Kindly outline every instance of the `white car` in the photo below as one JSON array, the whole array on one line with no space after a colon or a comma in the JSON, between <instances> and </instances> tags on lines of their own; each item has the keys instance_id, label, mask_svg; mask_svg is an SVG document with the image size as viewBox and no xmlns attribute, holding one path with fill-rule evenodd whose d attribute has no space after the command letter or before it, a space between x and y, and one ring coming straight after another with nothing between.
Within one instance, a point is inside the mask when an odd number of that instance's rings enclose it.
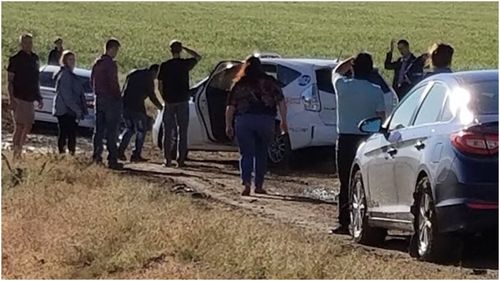
<instances>
[{"instance_id":1,"label":"white car","mask_svg":"<svg viewBox=\"0 0 500 281\"><path fill-rule=\"evenodd\" d=\"M39 121L51 123L57 123L58 121L56 117L52 115L54 97L55 95L55 82L54 75L60 70L59 66L47 65L41 67L39 79L40 85L40 90L43 100L44 105L42 109L35 108L35 121ZM91 71L89 70L79 68L75 68L74 72L83 84L89 114L84 117L84 120L79 121L79 126L84 128L93 129L95 124L94 103L94 94L90 84L90 75Z\"/></svg>"},{"instance_id":2,"label":"white car","mask_svg":"<svg viewBox=\"0 0 500 281\"><path fill-rule=\"evenodd\" d=\"M287 119L290 132L286 135L277 135L268 152L270 163L277 165L286 164L292 151L303 148L318 146L334 146L336 141L336 100L333 86L331 81L333 68L337 65L337 60L280 58L276 56L260 56L265 72L273 76L281 83L288 109ZM191 88L190 119L188 134L188 148L194 150L227 151L237 151L237 144L225 135L225 114L226 100L236 74L243 61L223 61L218 63L209 76ZM153 142L162 149L163 128L162 123L163 112L158 112L152 129ZM377 72L378 80L384 83L387 107L392 109L397 104L397 96ZM277 128L279 124L278 118L276 124Z\"/></svg>"}]
</instances>

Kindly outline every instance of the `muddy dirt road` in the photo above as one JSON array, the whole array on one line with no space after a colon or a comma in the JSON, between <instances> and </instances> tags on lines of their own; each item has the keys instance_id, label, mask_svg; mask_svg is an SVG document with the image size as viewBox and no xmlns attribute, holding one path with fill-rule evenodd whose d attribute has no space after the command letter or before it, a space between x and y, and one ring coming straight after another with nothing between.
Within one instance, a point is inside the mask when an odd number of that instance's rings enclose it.
<instances>
[{"instance_id":1,"label":"muddy dirt road","mask_svg":"<svg viewBox=\"0 0 500 281\"><path fill-rule=\"evenodd\" d=\"M314 157L309 159L301 159L302 167L295 167L286 174L270 173L266 174L266 187L269 195L253 195L245 198L240 196L241 188L238 170L238 153L204 152L192 151L189 155L188 167L183 169L171 168L166 168L162 166L161 152L148 146L145 157L150 158L150 162L141 164L126 163L124 173L133 174L148 179L163 181L173 177L180 183L176 188L175 192L190 193L194 196L209 197L220 202L245 210L265 219L274 220L303 227L304 231L320 232L329 235L328 231L334 224L337 210L335 202L335 197L338 191L338 181L333 172L333 160L329 159L318 162ZM468 241L460 266L481 278L498 278L498 243L496 239L486 241L479 239L475 241ZM416 262L405 252L408 246L407 237L390 236L381 248L374 248L362 247L365 250L381 257L396 257L412 262ZM56 141L53 128L48 130L45 126L36 130L36 134L32 135L27 149L31 151L42 152L54 152L56 145ZM90 139L81 137L78 141L79 153L84 153L90 157L91 146ZM331 238L336 243L340 243L350 247L361 247L352 243L348 236L335 236ZM2 137L2 151L9 150L11 135L4 133ZM438 270L442 265L428 264L430 270Z\"/></svg>"}]
</instances>

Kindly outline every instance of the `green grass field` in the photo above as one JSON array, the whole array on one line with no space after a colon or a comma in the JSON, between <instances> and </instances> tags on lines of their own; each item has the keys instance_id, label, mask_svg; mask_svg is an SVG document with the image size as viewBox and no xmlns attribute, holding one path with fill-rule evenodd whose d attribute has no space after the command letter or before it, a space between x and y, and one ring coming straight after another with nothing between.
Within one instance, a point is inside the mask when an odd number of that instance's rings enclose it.
<instances>
[{"instance_id":1,"label":"green grass field","mask_svg":"<svg viewBox=\"0 0 500 281\"><path fill-rule=\"evenodd\" d=\"M205 76L219 59L242 58L256 50L277 52L285 56L335 58L341 53L346 56L361 50L373 52L377 64L381 66L391 38L408 38L415 53L421 53L436 41L450 42L456 49L454 64L455 69L497 68L498 62L498 3L280 3L115 3L20 3L2 3L2 61L5 69L8 56L16 51L18 34L30 31L35 37L36 51L45 62L55 35L63 36L67 48L76 51L80 66L89 67L95 58L101 52L103 43L111 35L121 40L123 48L117 60L122 74L136 67L143 67L154 62L160 62L169 57L167 45L171 39L177 38L199 51L205 58L193 74L193 82ZM389 72L383 72L389 80L392 76Z\"/></svg>"}]
</instances>

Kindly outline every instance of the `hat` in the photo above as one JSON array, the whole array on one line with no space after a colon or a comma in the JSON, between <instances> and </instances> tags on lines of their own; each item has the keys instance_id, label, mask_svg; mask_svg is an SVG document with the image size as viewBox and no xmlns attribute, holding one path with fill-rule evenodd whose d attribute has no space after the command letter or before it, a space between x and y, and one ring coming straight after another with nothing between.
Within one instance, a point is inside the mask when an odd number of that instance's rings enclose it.
<instances>
[{"instance_id":1,"label":"hat","mask_svg":"<svg viewBox=\"0 0 500 281\"><path fill-rule=\"evenodd\" d=\"M170 40L169 46L172 47L177 44L183 45L182 44L179 40L175 39L171 41Z\"/></svg>"}]
</instances>

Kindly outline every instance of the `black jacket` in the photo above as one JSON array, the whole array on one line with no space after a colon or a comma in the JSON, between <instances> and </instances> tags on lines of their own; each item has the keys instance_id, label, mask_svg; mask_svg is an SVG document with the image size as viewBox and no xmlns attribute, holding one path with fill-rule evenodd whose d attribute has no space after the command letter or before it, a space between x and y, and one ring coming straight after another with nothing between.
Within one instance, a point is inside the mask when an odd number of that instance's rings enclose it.
<instances>
[{"instance_id":1,"label":"black jacket","mask_svg":"<svg viewBox=\"0 0 500 281\"><path fill-rule=\"evenodd\" d=\"M394 76L392 86L396 91L399 87L398 82L398 78L400 74L401 70L408 74L408 71L411 67L412 63L415 61L416 57L412 54L410 54L409 62L407 65L405 70L402 70L402 59L401 57L396 60L397 61L392 61L392 52L387 52L386 57L384 65L385 69L390 70L394 70Z\"/></svg>"},{"instance_id":2,"label":"black jacket","mask_svg":"<svg viewBox=\"0 0 500 281\"><path fill-rule=\"evenodd\" d=\"M60 63L59 61L62 54L63 53L56 48L55 48L51 50L48 57L48 65L59 65Z\"/></svg>"}]
</instances>

